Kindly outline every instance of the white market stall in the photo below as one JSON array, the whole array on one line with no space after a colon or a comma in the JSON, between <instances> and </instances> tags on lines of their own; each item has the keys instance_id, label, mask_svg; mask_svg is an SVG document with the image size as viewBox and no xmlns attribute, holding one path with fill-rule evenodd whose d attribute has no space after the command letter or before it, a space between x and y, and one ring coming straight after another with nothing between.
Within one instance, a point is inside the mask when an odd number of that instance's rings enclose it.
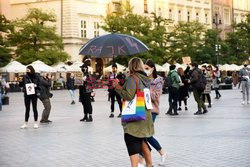
<instances>
[{"instance_id":1,"label":"white market stall","mask_svg":"<svg viewBox=\"0 0 250 167\"><path fill-rule=\"evenodd\" d=\"M127 72L127 68L124 66L117 63L116 62L117 67L117 71L120 72L124 72L125 69ZM112 65L109 66L105 68L104 67L104 72L112 72Z\"/></svg>"},{"instance_id":2,"label":"white market stall","mask_svg":"<svg viewBox=\"0 0 250 167\"><path fill-rule=\"evenodd\" d=\"M28 64L34 67L32 68L34 68L36 72L41 73L41 72L54 73L57 71L52 67L39 60L36 61L31 64Z\"/></svg>"},{"instance_id":3,"label":"white market stall","mask_svg":"<svg viewBox=\"0 0 250 167\"><path fill-rule=\"evenodd\" d=\"M16 61L13 61L11 62L7 65L4 67L0 68L1 73L2 72L13 73L25 73L26 71L26 66L22 64L21 63Z\"/></svg>"},{"instance_id":4,"label":"white market stall","mask_svg":"<svg viewBox=\"0 0 250 167\"><path fill-rule=\"evenodd\" d=\"M83 64L82 62L75 62L70 66L69 67L71 68L69 72L81 72L81 70L80 66L84 65ZM88 67L88 71L92 74L93 74L93 68L89 66Z\"/></svg>"},{"instance_id":5,"label":"white market stall","mask_svg":"<svg viewBox=\"0 0 250 167\"><path fill-rule=\"evenodd\" d=\"M69 66L63 63L59 63L59 64L53 66L54 69L58 72L68 72L73 71L71 66Z\"/></svg>"},{"instance_id":6,"label":"white market stall","mask_svg":"<svg viewBox=\"0 0 250 167\"><path fill-rule=\"evenodd\" d=\"M155 64L156 70L158 72L164 72L168 71L168 69L163 67L164 66L158 65L160 64Z\"/></svg>"}]
</instances>

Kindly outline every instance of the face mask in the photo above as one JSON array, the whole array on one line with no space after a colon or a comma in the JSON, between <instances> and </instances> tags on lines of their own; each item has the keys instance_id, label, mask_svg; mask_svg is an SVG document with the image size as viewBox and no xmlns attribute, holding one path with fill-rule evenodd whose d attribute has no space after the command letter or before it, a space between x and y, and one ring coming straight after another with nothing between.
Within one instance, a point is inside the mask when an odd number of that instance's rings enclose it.
<instances>
[{"instance_id":1,"label":"face mask","mask_svg":"<svg viewBox=\"0 0 250 167\"><path fill-rule=\"evenodd\" d=\"M151 70L145 70L146 75L149 76L152 74Z\"/></svg>"}]
</instances>

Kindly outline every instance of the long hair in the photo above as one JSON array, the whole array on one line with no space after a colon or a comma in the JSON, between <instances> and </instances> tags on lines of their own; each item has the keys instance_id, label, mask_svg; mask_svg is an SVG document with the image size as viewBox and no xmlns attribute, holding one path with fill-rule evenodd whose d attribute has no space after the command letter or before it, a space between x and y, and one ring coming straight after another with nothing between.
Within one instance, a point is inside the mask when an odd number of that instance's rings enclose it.
<instances>
[{"instance_id":1,"label":"long hair","mask_svg":"<svg viewBox=\"0 0 250 167\"><path fill-rule=\"evenodd\" d=\"M150 59L149 59L144 63L147 65L151 68L154 68L153 72L152 75L153 73L153 78L156 79L157 77L157 72L154 62Z\"/></svg>"},{"instance_id":2,"label":"long hair","mask_svg":"<svg viewBox=\"0 0 250 167\"><path fill-rule=\"evenodd\" d=\"M130 60L128 65L130 73L135 73L140 71L144 71L144 65L141 59L137 57L135 57L131 59Z\"/></svg>"},{"instance_id":3,"label":"long hair","mask_svg":"<svg viewBox=\"0 0 250 167\"><path fill-rule=\"evenodd\" d=\"M31 74L35 74L35 68L34 70L33 66L29 65L28 67L27 65L27 70L28 68L31 72Z\"/></svg>"},{"instance_id":4,"label":"long hair","mask_svg":"<svg viewBox=\"0 0 250 167\"><path fill-rule=\"evenodd\" d=\"M177 71L180 76L184 76L184 72L183 68L179 67L177 70Z\"/></svg>"}]
</instances>

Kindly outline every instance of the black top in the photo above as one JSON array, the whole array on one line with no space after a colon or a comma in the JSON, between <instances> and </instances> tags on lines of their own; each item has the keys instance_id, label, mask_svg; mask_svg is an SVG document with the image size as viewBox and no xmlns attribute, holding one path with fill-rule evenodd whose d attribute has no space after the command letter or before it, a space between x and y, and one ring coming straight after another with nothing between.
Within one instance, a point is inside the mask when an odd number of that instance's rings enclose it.
<instances>
[{"instance_id":1,"label":"black top","mask_svg":"<svg viewBox=\"0 0 250 167\"><path fill-rule=\"evenodd\" d=\"M66 84L68 90L74 90L75 88L75 79L70 77L68 77Z\"/></svg>"},{"instance_id":2,"label":"black top","mask_svg":"<svg viewBox=\"0 0 250 167\"><path fill-rule=\"evenodd\" d=\"M38 96L41 100L48 99L51 97L50 89L51 85L51 80L47 78L41 77L39 77L39 81Z\"/></svg>"},{"instance_id":3,"label":"black top","mask_svg":"<svg viewBox=\"0 0 250 167\"><path fill-rule=\"evenodd\" d=\"M37 73L36 73L32 75L27 75L29 74L24 75L22 82L19 83L19 86L22 87L23 87L23 91L25 96L27 96L26 92L26 88L25 85L30 83L34 83L36 85L35 90L37 92L39 85L39 79L40 75Z\"/></svg>"}]
</instances>

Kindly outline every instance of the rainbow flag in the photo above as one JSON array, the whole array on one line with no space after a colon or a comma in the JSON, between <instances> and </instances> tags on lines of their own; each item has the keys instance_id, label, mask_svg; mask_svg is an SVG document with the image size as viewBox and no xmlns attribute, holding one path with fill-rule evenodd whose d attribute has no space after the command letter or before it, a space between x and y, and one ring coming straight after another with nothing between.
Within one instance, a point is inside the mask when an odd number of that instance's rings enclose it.
<instances>
[{"instance_id":1,"label":"rainbow flag","mask_svg":"<svg viewBox=\"0 0 250 167\"><path fill-rule=\"evenodd\" d=\"M123 105L122 118L122 122L133 122L137 121L146 120L146 111L145 107L144 92L137 91L137 92L134 98L131 102L127 101L123 101ZM127 106L127 107L125 111L125 106ZM133 101L136 100L135 102ZM128 105L130 106L129 108ZM126 104L127 102L128 104Z\"/></svg>"}]
</instances>

